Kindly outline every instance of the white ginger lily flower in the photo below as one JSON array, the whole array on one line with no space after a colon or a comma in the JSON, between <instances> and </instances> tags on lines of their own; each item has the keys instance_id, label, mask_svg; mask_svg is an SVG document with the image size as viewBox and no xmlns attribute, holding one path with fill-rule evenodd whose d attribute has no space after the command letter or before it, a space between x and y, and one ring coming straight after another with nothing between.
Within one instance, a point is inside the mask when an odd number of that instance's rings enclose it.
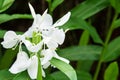
<instances>
[{"instance_id":1,"label":"white ginger lily flower","mask_svg":"<svg viewBox=\"0 0 120 80\"><path fill-rule=\"evenodd\" d=\"M38 57L35 55L31 57L30 60L31 63L27 70L29 75L30 75L31 79L36 79L37 78L38 68ZM45 77L45 73L42 68L42 76Z\"/></svg>"},{"instance_id":2,"label":"white ginger lily flower","mask_svg":"<svg viewBox=\"0 0 120 80\"><path fill-rule=\"evenodd\" d=\"M34 10L34 9L30 3L29 5L30 9L33 17L34 19L33 25L30 27L29 31L33 31L32 30L38 31L42 33L43 40L44 42L47 46L49 48L54 50L55 49L59 46L57 45L60 44L60 45L64 42L65 36L65 31L64 33L63 29L59 29L56 27L61 26L64 24L69 20L71 13L69 12L57 21L56 20L55 24L53 24L53 20L51 15L49 14L47 14L47 10L44 12L42 16L40 14L36 14Z\"/></svg>"},{"instance_id":3,"label":"white ginger lily flower","mask_svg":"<svg viewBox=\"0 0 120 80\"><path fill-rule=\"evenodd\" d=\"M4 48L11 48L18 44L21 40L22 35L21 37L21 35L17 35L14 31L7 31L4 36L4 41L0 43L2 44Z\"/></svg>"},{"instance_id":4,"label":"white ginger lily flower","mask_svg":"<svg viewBox=\"0 0 120 80\"><path fill-rule=\"evenodd\" d=\"M27 54L28 53L26 53L22 51L17 54L17 59L16 60L9 70L11 73L16 74L25 70L29 67L27 66L30 66L29 58Z\"/></svg>"},{"instance_id":5,"label":"white ginger lily flower","mask_svg":"<svg viewBox=\"0 0 120 80\"><path fill-rule=\"evenodd\" d=\"M26 48L30 51L33 52L37 52L42 48L43 42L42 40L39 44L36 44L38 45L33 44L29 41L25 39L25 37L29 37L26 33L22 35L18 35L13 31L7 31L4 36L4 41L0 43L2 44L4 48L11 48L18 45L20 42L25 44Z\"/></svg>"},{"instance_id":6,"label":"white ginger lily flower","mask_svg":"<svg viewBox=\"0 0 120 80\"><path fill-rule=\"evenodd\" d=\"M31 4L29 4L30 10L32 15L34 19L33 23L31 27L32 30L35 31L40 31L41 32L43 28L44 30L44 27L52 26L53 21L51 15L49 14L47 14L47 10L44 12L42 16L40 14L36 14L34 10L34 9Z\"/></svg>"},{"instance_id":7,"label":"white ginger lily flower","mask_svg":"<svg viewBox=\"0 0 120 80\"><path fill-rule=\"evenodd\" d=\"M40 55L43 56L40 60L43 67L43 68L47 68L50 64L50 60L54 57L67 63L70 61L57 55L57 53L55 51L56 48L64 42L65 36L65 31L64 33L63 29L59 29L58 26L61 26L67 22L70 17L71 13L69 11L68 13L53 24L53 20L51 15L49 14L47 14L47 10L44 12L42 16L40 14L36 14L32 6L29 4L30 9L33 17L34 19L32 26L22 35L18 35L13 31L9 31L5 33L4 40L1 44L2 44L4 48L11 48L15 46L15 47L20 43L19 49L19 53L17 54L17 58L13 65L10 67L9 71L14 74L16 74L23 71L27 70L28 73L31 79L35 79L37 78L38 68L38 57L35 55L29 58L29 56L23 50L22 52L21 44L24 43L27 49L31 52L35 52L36 53L40 51L38 50L41 50L43 45L46 44L48 49L45 49L45 48L42 50ZM29 37L27 38L29 39L34 39L31 37L35 37L32 35L33 33L34 32L38 33L37 37L42 37L42 40L37 44L33 43L25 38ZM45 77L45 74L42 68L42 76Z\"/></svg>"},{"instance_id":8,"label":"white ginger lily flower","mask_svg":"<svg viewBox=\"0 0 120 80\"><path fill-rule=\"evenodd\" d=\"M27 40L23 40L23 42L27 48L30 52L37 52L42 48L43 42L44 41L41 41L37 44L36 45L31 43L31 42Z\"/></svg>"},{"instance_id":9,"label":"white ginger lily flower","mask_svg":"<svg viewBox=\"0 0 120 80\"><path fill-rule=\"evenodd\" d=\"M50 35L45 36L44 34L43 36L43 40L45 44L46 44L49 49L55 50L58 46L58 43L60 45L64 42L65 36L65 31L64 33L63 29L54 28L51 33L48 34Z\"/></svg>"},{"instance_id":10,"label":"white ginger lily flower","mask_svg":"<svg viewBox=\"0 0 120 80\"><path fill-rule=\"evenodd\" d=\"M64 25L69 19L71 14L70 12L69 12L57 21L56 20L55 24L53 24L53 20L51 15L49 14L47 14L47 10L44 12L42 16L40 14L36 14L34 9L31 4L29 4L30 10L32 15L34 19L34 21L32 27L34 27L40 31L43 31L45 27L45 30L47 26L48 30L51 26L51 28L55 28L55 27Z\"/></svg>"},{"instance_id":11,"label":"white ginger lily flower","mask_svg":"<svg viewBox=\"0 0 120 80\"><path fill-rule=\"evenodd\" d=\"M58 59L67 63L68 65L69 62L70 61L62 57L58 56L58 55L54 50L48 49L44 49L46 50L42 50L41 55L45 57L41 58L41 64L44 66L42 67L46 69L50 64L50 62L49 61L54 57Z\"/></svg>"},{"instance_id":12,"label":"white ginger lily flower","mask_svg":"<svg viewBox=\"0 0 120 80\"><path fill-rule=\"evenodd\" d=\"M35 55L30 58L28 57L27 53L26 53L22 51L17 54L17 58L13 65L10 67L9 71L14 74L16 74L23 71L27 70L29 75L31 79L36 79L37 78L38 66L38 59L36 55ZM45 77L45 74L42 68L42 76Z\"/></svg>"}]
</instances>

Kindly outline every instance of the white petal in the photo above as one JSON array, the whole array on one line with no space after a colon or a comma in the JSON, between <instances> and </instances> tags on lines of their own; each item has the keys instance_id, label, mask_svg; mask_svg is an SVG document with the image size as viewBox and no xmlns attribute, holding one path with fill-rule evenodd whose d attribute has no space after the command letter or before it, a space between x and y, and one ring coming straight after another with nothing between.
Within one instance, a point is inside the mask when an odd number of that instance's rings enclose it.
<instances>
[{"instance_id":1,"label":"white petal","mask_svg":"<svg viewBox=\"0 0 120 80\"><path fill-rule=\"evenodd\" d=\"M65 31L64 33L63 29L58 30L60 29L55 29L53 33L53 35L51 35L52 39L57 42L57 43L61 45L64 41L65 39Z\"/></svg>"},{"instance_id":2,"label":"white petal","mask_svg":"<svg viewBox=\"0 0 120 80\"><path fill-rule=\"evenodd\" d=\"M54 27L61 26L66 23L69 19L70 18L71 12L68 12L68 13L58 20L57 20L53 26Z\"/></svg>"},{"instance_id":3,"label":"white petal","mask_svg":"<svg viewBox=\"0 0 120 80\"><path fill-rule=\"evenodd\" d=\"M19 52L17 55L17 59L16 60L9 70L11 73L16 74L23 71L27 69L30 64L29 60L28 62L29 58L27 54L28 53L23 52Z\"/></svg>"},{"instance_id":4,"label":"white petal","mask_svg":"<svg viewBox=\"0 0 120 80\"><path fill-rule=\"evenodd\" d=\"M68 65L69 62L70 61L62 57L58 56L58 54L54 51L53 50L54 54L54 57L58 59L67 63Z\"/></svg>"},{"instance_id":5,"label":"white petal","mask_svg":"<svg viewBox=\"0 0 120 80\"><path fill-rule=\"evenodd\" d=\"M45 69L49 67L50 66L50 62L47 62L47 63L43 65L44 70Z\"/></svg>"},{"instance_id":6,"label":"white petal","mask_svg":"<svg viewBox=\"0 0 120 80\"><path fill-rule=\"evenodd\" d=\"M44 27L48 27L52 26L53 22L51 15L47 14L44 14L42 17L42 23L40 25L41 28L44 29Z\"/></svg>"},{"instance_id":7,"label":"white petal","mask_svg":"<svg viewBox=\"0 0 120 80\"><path fill-rule=\"evenodd\" d=\"M29 75L31 79L36 79L37 78L38 66L38 59L36 55L34 56L33 56L30 58L31 64L28 68L27 70Z\"/></svg>"},{"instance_id":8,"label":"white petal","mask_svg":"<svg viewBox=\"0 0 120 80\"><path fill-rule=\"evenodd\" d=\"M46 76L44 70L42 68L42 76L45 77Z\"/></svg>"},{"instance_id":9,"label":"white petal","mask_svg":"<svg viewBox=\"0 0 120 80\"><path fill-rule=\"evenodd\" d=\"M42 35L43 39L45 37L51 37L52 33L53 33L53 29L50 27L44 27L44 30L42 29L41 33L42 31Z\"/></svg>"},{"instance_id":10,"label":"white petal","mask_svg":"<svg viewBox=\"0 0 120 80\"><path fill-rule=\"evenodd\" d=\"M43 16L47 14L48 10L47 8L42 15Z\"/></svg>"},{"instance_id":11,"label":"white petal","mask_svg":"<svg viewBox=\"0 0 120 80\"><path fill-rule=\"evenodd\" d=\"M26 38L27 37L31 38L32 36L32 32L35 30L33 29L35 28L31 27L23 34Z\"/></svg>"},{"instance_id":12,"label":"white petal","mask_svg":"<svg viewBox=\"0 0 120 80\"><path fill-rule=\"evenodd\" d=\"M4 36L4 40L11 40L15 38L17 38L17 34L13 31L7 31Z\"/></svg>"},{"instance_id":13,"label":"white petal","mask_svg":"<svg viewBox=\"0 0 120 80\"><path fill-rule=\"evenodd\" d=\"M47 61L48 63L50 59L51 60L53 56L53 52L49 49L45 49L47 50L43 50L41 51L41 55L43 55L44 56L42 60L41 61L42 66L43 65L47 63Z\"/></svg>"},{"instance_id":14,"label":"white petal","mask_svg":"<svg viewBox=\"0 0 120 80\"><path fill-rule=\"evenodd\" d=\"M17 38L17 34L13 31L9 31L5 33L4 37L4 41L0 43L2 44L4 48L11 48L15 46L18 40Z\"/></svg>"},{"instance_id":15,"label":"white petal","mask_svg":"<svg viewBox=\"0 0 120 80\"><path fill-rule=\"evenodd\" d=\"M30 3L28 3L31 13L34 19L36 16L34 9Z\"/></svg>"},{"instance_id":16,"label":"white petal","mask_svg":"<svg viewBox=\"0 0 120 80\"><path fill-rule=\"evenodd\" d=\"M45 43L49 49L55 50L58 46L57 42L55 41L51 38L48 38L44 39L44 41Z\"/></svg>"},{"instance_id":17,"label":"white petal","mask_svg":"<svg viewBox=\"0 0 120 80\"><path fill-rule=\"evenodd\" d=\"M34 21L32 27L37 28L38 29L42 22L42 16L40 14L36 14L36 17L35 15Z\"/></svg>"},{"instance_id":18,"label":"white petal","mask_svg":"<svg viewBox=\"0 0 120 80\"><path fill-rule=\"evenodd\" d=\"M44 41L39 42L37 45L33 45L30 41L26 40L23 41L23 42L29 51L33 52L37 52L42 48L43 42Z\"/></svg>"},{"instance_id":19,"label":"white petal","mask_svg":"<svg viewBox=\"0 0 120 80\"><path fill-rule=\"evenodd\" d=\"M2 44L4 48L11 48L15 46L17 42L16 40L13 40L9 41L4 41L0 43Z\"/></svg>"}]
</instances>

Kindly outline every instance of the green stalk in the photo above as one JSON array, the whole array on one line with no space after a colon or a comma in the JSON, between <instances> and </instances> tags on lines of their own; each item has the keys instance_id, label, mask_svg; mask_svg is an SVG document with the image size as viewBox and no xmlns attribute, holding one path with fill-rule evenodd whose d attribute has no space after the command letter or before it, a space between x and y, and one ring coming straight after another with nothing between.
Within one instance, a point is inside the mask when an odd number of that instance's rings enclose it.
<instances>
[{"instance_id":1,"label":"green stalk","mask_svg":"<svg viewBox=\"0 0 120 80\"><path fill-rule=\"evenodd\" d=\"M108 8L106 20L106 24L105 31L105 36L106 34L107 32L108 34L108 30L107 30L110 25L110 23L112 12L111 6L108 7Z\"/></svg>"},{"instance_id":2,"label":"green stalk","mask_svg":"<svg viewBox=\"0 0 120 80\"><path fill-rule=\"evenodd\" d=\"M40 59L40 53L39 55L40 51L39 50L37 54L38 62L38 69L37 76L37 80L42 80L42 67ZM36 44L35 45L39 43L41 41L41 37L40 37L39 33L35 32L33 32L32 37L32 43Z\"/></svg>"},{"instance_id":3,"label":"green stalk","mask_svg":"<svg viewBox=\"0 0 120 80\"><path fill-rule=\"evenodd\" d=\"M37 80L42 80L42 68L40 58L39 52L37 55L38 59L38 71L37 76Z\"/></svg>"},{"instance_id":4,"label":"green stalk","mask_svg":"<svg viewBox=\"0 0 120 80\"><path fill-rule=\"evenodd\" d=\"M93 78L93 80L97 80L98 74L99 74L102 63L102 59L106 51L108 44L109 41L111 36L114 29L114 28L113 24L116 19L117 19L118 15L117 11L115 14L112 22L110 28L108 32L108 34L105 40L104 47L101 53L100 58L98 62L97 68L95 74Z\"/></svg>"}]
</instances>

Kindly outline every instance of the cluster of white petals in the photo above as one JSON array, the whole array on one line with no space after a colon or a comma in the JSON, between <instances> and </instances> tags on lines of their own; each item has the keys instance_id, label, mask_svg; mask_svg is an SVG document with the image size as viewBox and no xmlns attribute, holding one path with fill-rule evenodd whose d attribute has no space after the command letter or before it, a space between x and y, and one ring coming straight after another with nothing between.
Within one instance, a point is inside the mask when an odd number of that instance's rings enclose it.
<instances>
[{"instance_id":1,"label":"cluster of white petals","mask_svg":"<svg viewBox=\"0 0 120 80\"><path fill-rule=\"evenodd\" d=\"M42 67L42 76L45 77L45 73L44 73L43 69L46 69L50 64L50 60L54 57L67 63L70 61L62 57L58 56L58 55L55 50L56 50L56 48L64 42L65 36L65 31L64 33L63 29L59 29L59 26L61 26L67 22L69 20L71 13L69 12L53 24L53 20L50 14L47 13L47 9L43 14L44 15L36 14L30 3L29 5L31 12L32 15L34 19L32 26L23 34L21 35L17 35L14 31L10 31L6 32L4 36L4 41L0 44L2 44L4 48L17 48L15 47L19 45L19 52L18 52L16 60L10 68L9 71L14 74L16 74L23 71L27 70L28 73L31 79L35 79L37 78L38 68L38 59L40 59ZM42 39L36 43L32 42L31 40L28 39L31 39L37 36L37 38ZM32 54L29 54L22 50L22 45L23 43L26 47L26 49ZM38 57L37 54L38 54L43 57ZM35 33L35 36L33 36L33 33Z\"/></svg>"}]
</instances>

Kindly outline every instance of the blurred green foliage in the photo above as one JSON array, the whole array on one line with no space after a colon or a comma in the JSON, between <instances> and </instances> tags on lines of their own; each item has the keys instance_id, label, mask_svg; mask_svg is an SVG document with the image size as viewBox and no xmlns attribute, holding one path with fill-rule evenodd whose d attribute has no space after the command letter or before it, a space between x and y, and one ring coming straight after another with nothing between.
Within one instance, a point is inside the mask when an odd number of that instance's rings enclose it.
<instances>
[{"instance_id":1,"label":"blurred green foliage","mask_svg":"<svg viewBox=\"0 0 120 80\"><path fill-rule=\"evenodd\" d=\"M77 73L77 76L78 80L99 80L98 77L99 77L101 66L103 61L107 68L108 62L110 63L110 64L106 70L104 69L105 74L102 73L102 77L100 80L109 80L117 80L117 78L119 74L119 67L117 61L112 63L110 62L117 60L120 56L120 37L118 36L114 38L113 36L112 38L113 31L118 29L120 25L120 19L118 18L120 11L120 0L83 0L83 2L79 3L71 9L71 14L72 14L69 21L64 25L61 27L65 29L63 30L69 29L70 31L81 30L83 31L81 35L78 39L78 44L69 46L63 49L58 50L59 55L66 58L70 60L73 65L73 66ZM4 80L30 80L29 77L26 77L27 73L25 72L15 75L13 75L6 70L2 70L6 68L8 69L10 67L14 60L17 52L12 50L8 50L4 51L1 50L0 52L5 52L0 54L2 54L2 58L0 60L0 79ZM67 65L67 64L61 62L61 61L54 59L51 60L53 67L54 65L56 66L63 72L68 76L66 76L62 73L58 71L51 72L50 74L47 74L47 77L43 79L45 80L67 80L71 79L72 80L76 80L74 73L75 73L72 67ZM0 24L2 24L15 19L32 19L31 15L29 14L8 14L3 12L8 9L14 2L14 0L0 0ZM100 34L96 28L98 26L94 26L92 23L94 17L94 20L98 19L99 22L99 20L100 19L96 18L96 14L98 14L102 12L104 10L109 8L110 6L113 12L110 13L114 14L109 17L111 17L109 21L109 19L104 19L107 20L108 20L110 27L103 25L101 26L107 27L107 35L106 35L103 33L102 33L105 37L105 39L101 38ZM54 12L58 7L60 5L64 4L65 0L43 0L46 1L48 5L49 13L54 16L53 14ZM2 40L4 33L5 35L6 30L0 30L0 37ZM96 65L95 61L98 61L98 66L94 65L95 63ZM91 72L93 73L92 75L90 71L93 69L95 70ZM96 70L92 67L96 67L97 68ZM102 16L103 19L106 16ZM66 66L66 68L62 68L65 66ZM115 15L116 14L115 18L113 15ZM64 6L61 7L65 8ZM91 22L88 21L91 20ZM19 32L18 32L18 33L22 34ZM38 6L41 7L43 6ZM102 21L101 24L103 23Z\"/></svg>"}]
</instances>

